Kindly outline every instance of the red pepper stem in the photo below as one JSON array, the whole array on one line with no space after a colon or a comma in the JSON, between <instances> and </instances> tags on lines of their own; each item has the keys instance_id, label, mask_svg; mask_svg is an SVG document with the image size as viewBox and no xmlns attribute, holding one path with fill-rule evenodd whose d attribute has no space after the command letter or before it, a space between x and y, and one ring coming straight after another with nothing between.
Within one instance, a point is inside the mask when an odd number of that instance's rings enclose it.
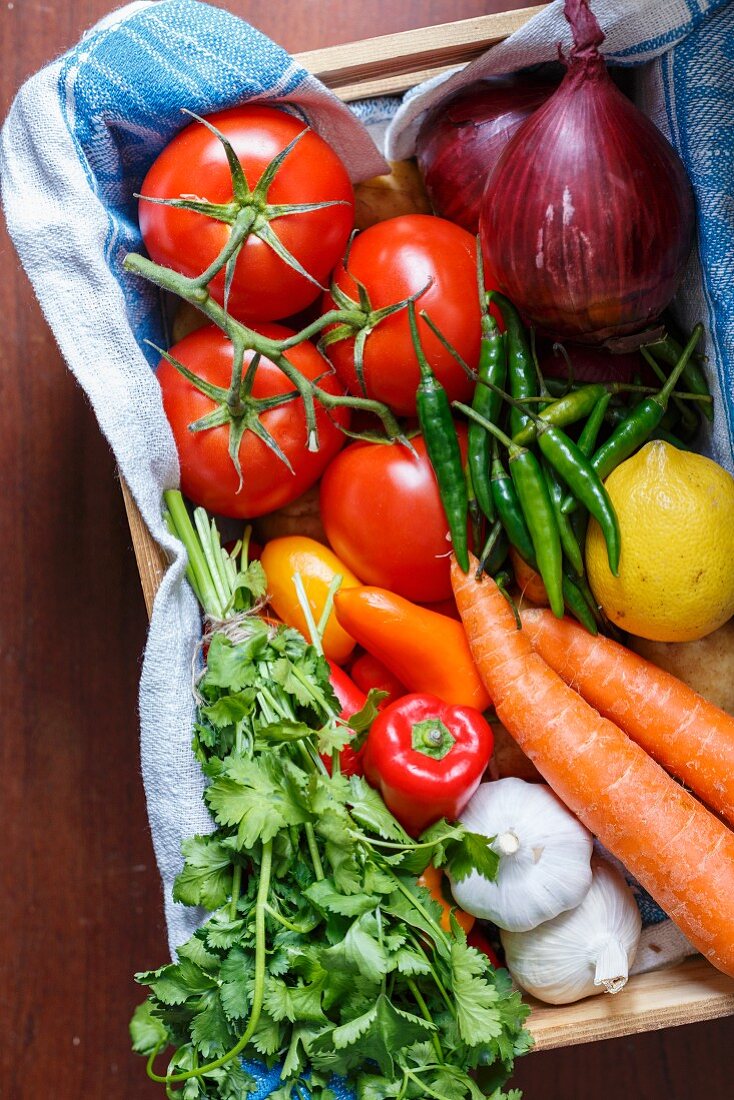
<instances>
[{"instance_id":1,"label":"red pepper stem","mask_svg":"<svg viewBox=\"0 0 734 1100\"><path fill-rule=\"evenodd\" d=\"M428 718L412 725L412 749L436 760L441 760L449 753L456 742L456 739L442 720L438 718Z\"/></svg>"}]
</instances>

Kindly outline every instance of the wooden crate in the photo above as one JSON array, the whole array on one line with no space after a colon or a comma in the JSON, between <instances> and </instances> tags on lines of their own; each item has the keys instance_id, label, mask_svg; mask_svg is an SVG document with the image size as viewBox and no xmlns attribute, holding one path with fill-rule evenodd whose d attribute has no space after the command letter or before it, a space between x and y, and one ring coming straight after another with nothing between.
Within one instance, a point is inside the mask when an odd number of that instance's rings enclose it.
<instances>
[{"instance_id":1,"label":"wooden crate","mask_svg":"<svg viewBox=\"0 0 734 1100\"><path fill-rule=\"evenodd\" d=\"M536 1051L670 1027L734 1014L734 981L719 973L698 955L682 964L631 978L626 988L616 996L602 995L567 1006L551 1007L534 1002L528 1026L535 1039ZM545 5L537 6L400 33L296 55L296 59L345 100L404 91L420 81L479 56L486 48L513 33ZM148 614L166 565L166 558L147 530L126 484L121 484Z\"/></svg>"}]
</instances>

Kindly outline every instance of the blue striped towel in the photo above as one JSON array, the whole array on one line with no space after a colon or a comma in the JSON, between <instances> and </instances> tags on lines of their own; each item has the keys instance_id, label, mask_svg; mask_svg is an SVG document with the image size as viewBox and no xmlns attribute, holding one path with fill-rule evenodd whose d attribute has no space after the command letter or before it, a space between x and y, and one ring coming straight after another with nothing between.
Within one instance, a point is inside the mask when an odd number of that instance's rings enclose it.
<instances>
[{"instance_id":1,"label":"blue striped towel","mask_svg":"<svg viewBox=\"0 0 734 1100\"><path fill-rule=\"evenodd\" d=\"M212 828L202 800L203 780L189 748L195 713L190 691L191 658L201 631L196 602L184 578L183 548L167 533L160 516L161 491L178 483L176 450L142 340L166 340L164 314L156 291L120 272L122 255L141 246L133 196L153 158L186 120L180 107L206 113L249 100L289 102L336 148L355 181L386 170L382 156L357 118L278 46L226 11L190 0L140 0L105 18L72 49L26 82L15 100L0 139L3 200L9 229L61 351L89 398L150 531L173 561L156 597L141 679L141 757L152 835L162 879L171 949L186 940L204 915L171 901L172 884L181 866L181 839ZM640 102L681 153L696 191L700 229L698 247L678 301L679 319L686 328L701 318L707 323L710 378L719 398L717 417L709 444L716 458L731 469L734 432L734 88L731 77L734 48L734 5L720 0L595 0L594 8L607 34L606 49L616 63L639 66ZM492 72L506 72L555 57L557 41L569 42L558 1L447 84L425 86L407 97L392 124L388 148L391 158L409 156L421 111L457 84ZM647 913L652 946L643 968L680 957L689 949L669 922ZM386 107L372 103L363 109L364 118L384 122ZM269 1095L274 1080L256 1069L260 1098Z\"/></svg>"}]
</instances>

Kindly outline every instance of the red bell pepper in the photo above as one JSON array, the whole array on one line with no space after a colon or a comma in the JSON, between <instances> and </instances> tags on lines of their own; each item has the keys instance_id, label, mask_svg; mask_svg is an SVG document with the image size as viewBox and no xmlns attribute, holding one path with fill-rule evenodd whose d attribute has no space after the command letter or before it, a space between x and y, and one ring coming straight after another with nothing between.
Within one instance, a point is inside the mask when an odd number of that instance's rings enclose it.
<instances>
[{"instance_id":1,"label":"red bell pepper","mask_svg":"<svg viewBox=\"0 0 734 1100\"><path fill-rule=\"evenodd\" d=\"M359 688L366 692L373 688L387 693L387 697L379 705L379 710L383 709L407 693L408 689L379 659L370 653L366 652L354 660L350 668L350 675Z\"/></svg>"},{"instance_id":2,"label":"red bell pepper","mask_svg":"<svg viewBox=\"0 0 734 1100\"><path fill-rule=\"evenodd\" d=\"M330 675L330 682L341 708L340 716L346 723L356 713L361 710L367 701L366 696L361 690L339 666L329 659ZM362 759L364 748L356 751L348 744L340 751L340 765L342 774L346 776L355 775L363 775ZM332 762L330 756L322 755L322 759L330 773Z\"/></svg>"},{"instance_id":3,"label":"red bell pepper","mask_svg":"<svg viewBox=\"0 0 734 1100\"><path fill-rule=\"evenodd\" d=\"M442 816L454 821L478 787L492 754L493 735L489 724L478 710L468 706L452 706L434 696L423 694L409 694L384 709L373 722L364 747L362 763L365 775L371 785L380 791L387 806L411 836L417 836Z\"/></svg>"}]
</instances>

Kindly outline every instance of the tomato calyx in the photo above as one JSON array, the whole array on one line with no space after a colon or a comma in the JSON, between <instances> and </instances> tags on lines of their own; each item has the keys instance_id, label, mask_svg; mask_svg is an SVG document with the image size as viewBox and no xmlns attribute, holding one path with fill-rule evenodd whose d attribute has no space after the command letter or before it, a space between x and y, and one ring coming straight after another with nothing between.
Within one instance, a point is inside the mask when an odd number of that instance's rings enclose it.
<instances>
[{"instance_id":1,"label":"tomato calyx","mask_svg":"<svg viewBox=\"0 0 734 1100\"><path fill-rule=\"evenodd\" d=\"M254 188L250 188L241 163L229 139L211 122L189 110L182 110L195 121L206 127L222 144L226 155L232 182L233 199L227 203L214 203L196 195L182 195L176 198L161 198L143 195L134 196L146 202L191 211L231 226L229 238L217 257L194 281L200 287L206 287L221 270L225 268L224 305L226 310L236 264L242 247L250 236L255 236L271 248L279 258L296 272L322 291L326 289L300 262L286 247L270 225L273 220L337 205L350 205L342 199L308 203L272 204L268 202L269 190L285 160L310 129L306 127L289 142L267 165Z\"/></svg>"},{"instance_id":2,"label":"tomato calyx","mask_svg":"<svg viewBox=\"0 0 734 1100\"><path fill-rule=\"evenodd\" d=\"M363 395L367 393L364 369L364 352L367 339L377 325L388 317L406 308L420 298L430 287L432 280L428 281L420 290L400 301L377 309L373 308L366 286L348 269L348 252L344 260L344 269L357 287L358 299L352 298L333 281L329 292L338 308L348 314L348 318L325 333L319 343L319 350L323 350L334 343L354 337L354 366L359 385Z\"/></svg>"}]
</instances>

